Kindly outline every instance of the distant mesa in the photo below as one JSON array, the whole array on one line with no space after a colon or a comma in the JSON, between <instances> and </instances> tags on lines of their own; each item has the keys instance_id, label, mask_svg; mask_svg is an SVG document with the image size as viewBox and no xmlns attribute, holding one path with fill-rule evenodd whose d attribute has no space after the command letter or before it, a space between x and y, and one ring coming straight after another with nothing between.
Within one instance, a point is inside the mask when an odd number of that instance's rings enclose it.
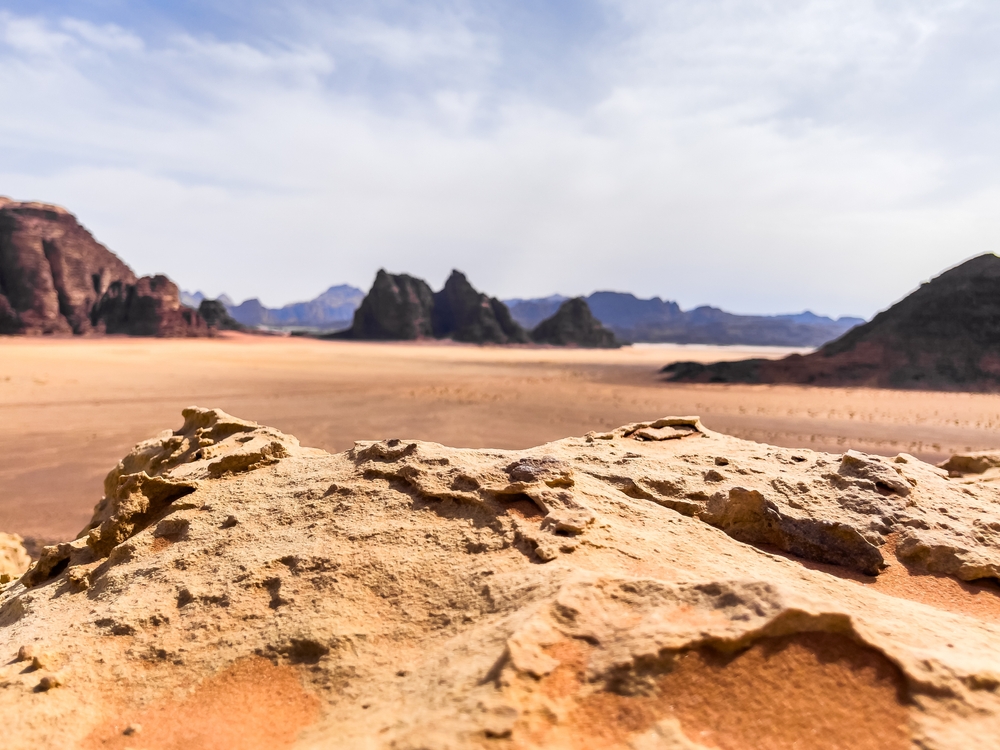
<instances>
[{"instance_id":1,"label":"distant mesa","mask_svg":"<svg viewBox=\"0 0 1000 750\"><path fill-rule=\"evenodd\" d=\"M585 298L594 316L622 340L659 343L815 347L832 340L865 320L848 316L834 319L807 312L797 314L769 316L737 315L713 307L703 306L684 312L676 302L661 300L658 296L651 299L640 299L630 293L598 291ZM506 300L514 320L531 329L544 319L554 314L566 297L555 295L546 298Z\"/></svg>"},{"instance_id":2,"label":"distant mesa","mask_svg":"<svg viewBox=\"0 0 1000 750\"><path fill-rule=\"evenodd\" d=\"M614 333L603 326L593 315L585 299L580 297L564 301L553 316L544 320L532 331L531 337L534 342L562 346L577 346L591 348L617 348L623 345L616 337Z\"/></svg>"},{"instance_id":3,"label":"distant mesa","mask_svg":"<svg viewBox=\"0 0 1000 750\"><path fill-rule=\"evenodd\" d=\"M0 198L0 334L87 334L116 333L144 336L208 336L211 329L197 312L182 305L178 287L165 276L137 277L128 266L90 234L66 209L53 205Z\"/></svg>"},{"instance_id":4,"label":"distant mesa","mask_svg":"<svg viewBox=\"0 0 1000 750\"><path fill-rule=\"evenodd\" d=\"M909 389L1000 391L1000 258L988 253L968 261L941 274L865 324L859 326L809 355L793 355L780 360L751 360L705 364L681 361L663 368L669 382L736 383L781 383L832 386L862 386Z\"/></svg>"}]
</instances>

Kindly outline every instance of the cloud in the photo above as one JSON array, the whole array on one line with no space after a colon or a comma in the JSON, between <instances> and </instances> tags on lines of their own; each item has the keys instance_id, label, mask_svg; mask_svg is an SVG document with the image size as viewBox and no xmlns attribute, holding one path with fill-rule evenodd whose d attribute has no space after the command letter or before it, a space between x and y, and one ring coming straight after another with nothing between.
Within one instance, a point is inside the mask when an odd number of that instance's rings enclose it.
<instances>
[{"instance_id":1,"label":"cloud","mask_svg":"<svg viewBox=\"0 0 1000 750\"><path fill-rule=\"evenodd\" d=\"M165 271L186 286L283 303L345 280L366 287L378 266L417 273L438 284L455 265L492 294L519 296L613 288L756 313L812 308L832 314L873 313L947 265L996 248L1000 230L990 218L996 196L996 76L987 70L970 80L953 77L998 55L975 41L1000 18L976 3L650 2L606 2L583 20L557 28L558 16L502 16L488 5L425 6L408 14L350 8L338 15L306 5L293 5L280 25L262 14L254 31L226 40L195 27L153 36L121 24L65 17L0 14L0 82L7 112L0 120L0 193L63 203L140 271Z\"/></svg>"}]
</instances>

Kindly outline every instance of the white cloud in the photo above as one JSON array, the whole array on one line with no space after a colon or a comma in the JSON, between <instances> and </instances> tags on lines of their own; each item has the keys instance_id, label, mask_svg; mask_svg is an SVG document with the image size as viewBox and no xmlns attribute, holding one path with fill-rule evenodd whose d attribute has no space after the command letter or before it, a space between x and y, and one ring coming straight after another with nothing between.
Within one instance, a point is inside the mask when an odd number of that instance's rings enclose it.
<instances>
[{"instance_id":1,"label":"white cloud","mask_svg":"<svg viewBox=\"0 0 1000 750\"><path fill-rule=\"evenodd\" d=\"M749 311L778 312L812 307L823 313L872 313L947 265L997 247L1000 232L990 213L1000 190L995 173L963 155L989 146L998 113L984 109L971 142L957 146L945 137L959 127L916 95L933 65L956 65L972 19L988 27L976 3L742 3L721 1L696 3L620 2L616 33L592 40L586 67L565 70L555 58L546 74L589 94L560 105L525 79L515 40L471 13L400 19L316 16L311 34L226 42L196 31L150 39L122 27L0 14L0 84L6 104L0 127L0 194L62 202L141 272L165 271L186 286L281 303L344 281L366 286L379 266L426 276L435 285L456 265L489 293L516 296L615 288ZM975 90L949 102L971 108L996 95L995 80L985 74Z\"/></svg>"}]
</instances>

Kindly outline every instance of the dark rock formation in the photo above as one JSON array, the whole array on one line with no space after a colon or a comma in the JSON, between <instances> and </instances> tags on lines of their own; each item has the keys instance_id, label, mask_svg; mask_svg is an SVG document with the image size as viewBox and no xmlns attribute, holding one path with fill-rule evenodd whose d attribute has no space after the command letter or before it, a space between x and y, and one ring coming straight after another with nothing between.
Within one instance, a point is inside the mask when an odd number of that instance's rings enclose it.
<instances>
[{"instance_id":1,"label":"dark rock formation","mask_svg":"<svg viewBox=\"0 0 1000 750\"><path fill-rule=\"evenodd\" d=\"M346 331L330 334L328 338L368 340L411 340L423 338L451 338L457 341L476 343L527 343L528 335L512 318L509 311L503 303L477 291L462 273L453 271L443 289L435 295L425 281L403 274L394 276L380 269L370 291L356 311L352 327Z\"/></svg>"},{"instance_id":2,"label":"dark rock formation","mask_svg":"<svg viewBox=\"0 0 1000 750\"><path fill-rule=\"evenodd\" d=\"M101 244L64 208L48 204L12 201L0 197L0 334L53 334L126 333L135 335L192 336L209 335L208 327L196 311L181 307L178 288L164 276L137 278L132 270L114 254Z\"/></svg>"},{"instance_id":3,"label":"dark rock formation","mask_svg":"<svg viewBox=\"0 0 1000 750\"><path fill-rule=\"evenodd\" d=\"M585 299L581 297L568 300L561 305L555 315L543 321L532 331L531 336L534 342L564 346L576 346L592 348L618 348L623 344L592 315Z\"/></svg>"},{"instance_id":4,"label":"dark rock formation","mask_svg":"<svg viewBox=\"0 0 1000 750\"><path fill-rule=\"evenodd\" d=\"M46 204L16 202L0 198L0 333L69 333L84 334L94 330L93 309L112 284L134 284L137 278L130 268L100 243L63 208Z\"/></svg>"},{"instance_id":5,"label":"dark rock formation","mask_svg":"<svg viewBox=\"0 0 1000 750\"><path fill-rule=\"evenodd\" d=\"M194 337L210 335L209 327L198 312L181 304L178 287L165 275L139 278L135 284L113 283L94 309L94 319L100 322L107 333L140 336L175 337Z\"/></svg>"},{"instance_id":6,"label":"dark rock formation","mask_svg":"<svg viewBox=\"0 0 1000 750\"><path fill-rule=\"evenodd\" d=\"M526 331L513 320L507 307L500 300L491 298L475 289L461 272L453 270L442 290L434 294L434 304L432 318L434 336L438 338L451 338L456 341L479 343L527 343L529 339Z\"/></svg>"},{"instance_id":7,"label":"dark rock formation","mask_svg":"<svg viewBox=\"0 0 1000 750\"><path fill-rule=\"evenodd\" d=\"M355 312L352 328L339 334L332 334L336 338L348 338L366 340L412 340L434 336L432 321L434 298L432 290L423 280L405 274L393 275L380 268L371 289Z\"/></svg>"},{"instance_id":8,"label":"dark rock formation","mask_svg":"<svg viewBox=\"0 0 1000 750\"><path fill-rule=\"evenodd\" d=\"M943 273L871 320L805 357L797 354L778 361L752 360L704 365L690 362L675 363L664 368L670 381L697 382L785 383L837 386L866 386L891 388L1000 391L1000 257L987 253Z\"/></svg>"},{"instance_id":9,"label":"dark rock formation","mask_svg":"<svg viewBox=\"0 0 1000 750\"><path fill-rule=\"evenodd\" d=\"M225 304L220 300L213 300L203 299L198 308L198 312L205 321L208 326L217 330L224 330L243 331L247 328L231 316Z\"/></svg>"}]
</instances>

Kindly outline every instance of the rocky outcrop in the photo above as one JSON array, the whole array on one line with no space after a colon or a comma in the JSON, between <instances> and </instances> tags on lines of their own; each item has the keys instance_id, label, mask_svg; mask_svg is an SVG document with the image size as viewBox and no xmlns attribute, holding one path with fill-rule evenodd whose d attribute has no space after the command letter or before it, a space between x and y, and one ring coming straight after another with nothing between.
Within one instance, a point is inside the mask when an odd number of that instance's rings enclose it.
<instances>
[{"instance_id":1,"label":"rocky outcrop","mask_svg":"<svg viewBox=\"0 0 1000 750\"><path fill-rule=\"evenodd\" d=\"M355 312L352 327L343 333L333 335L337 338L348 338L364 340L413 340L433 337L432 315L434 302L433 292L423 280L404 274L393 275L380 268L370 290Z\"/></svg>"},{"instance_id":2,"label":"rocky outcrop","mask_svg":"<svg viewBox=\"0 0 1000 750\"><path fill-rule=\"evenodd\" d=\"M199 305L198 312L201 317L209 327L219 330L245 331L246 327L231 316L225 304L219 300L211 300L203 299Z\"/></svg>"},{"instance_id":3,"label":"rocky outcrop","mask_svg":"<svg viewBox=\"0 0 1000 750\"><path fill-rule=\"evenodd\" d=\"M663 368L668 380L682 382L792 383L832 386L862 386L887 388L1000 391L1000 257L990 254L979 256L943 273L871 320L809 355L795 355L779 360L754 360L709 364L678 362Z\"/></svg>"},{"instance_id":4,"label":"rocky outcrop","mask_svg":"<svg viewBox=\"0 0 1000 750\"><path fill-rule=\"evenodd\" d=\"M22 544L23 539L17 535L0 532L0 584L8 582L22 575L30 565L31 561L26 550Z\"/></svg>"},{"instance_id":5,"label":"rocky outcrop","mask_svg":"<svg viewBox=\"0 0 1000 750\"><path fill-rule=\"evenodd\" d=\"M12 201L0 197L0 334L61 334L124 333L136 335L185 336L208 335L209 329L195 311L181 308L177 287L164 276L137 278L131 269L80 225L72 214L60 207L48 204Z\"/></svg>"},{"instance_id":6,"label":"rocky outcrop","mask_svg":"<svg viewBox=\"0 0 1000 750\"><path fill-rule=\"evenodd\" d=\"M505 304L476 290L461 272L453 270L442 290L434 294L434 304L432 317L434 335L438 338L450 338L456 341L476 343L527 343L529 339L523 328L513 320Z\"/></svg>"},{"instance_id":7,"label":"rocky outcrop","mask_svg":"<svg viewBox=\"0 0 1000 750\"><path fill-rule=\"evenodd\" d=\"M1000 488L976 474L953 475L904 454L891 459L850 452L834 455L772 447L712 433L693 417L658 419L519 451L458 449L411 440L366 441L337 456L300 447L294 438L216 410L186 409L183 427L138 445L109 475L92 521L77 540L46 548L28 573L0 588L0 719L5 725L5 748L200 746L390 748L884 748L935 750L991 746L1000 732L1000 602L995 582L1000 560Z\"/></svg>"},{"instance_id":8,"label":"rocky outcrop","mask_svg":"<svg viewBox=\"0 0 1000 750\"><path fill-rule=\"evenodd\" d=\"M345 338L365 340L412 340L430 338L447 338L468 343L524 343L528 341L527 333L513 320L503 303L477 291L462 273L453 271L442 290L434 294L425 281L403 274L394 276L380 269L370 291L356 311L352 327L344 332L333 334L329 338Z\"/></svg>"},{"instance_id":9,"label":"rocky outcrop","mask_svg":"<svg viewBox=\"0 0 1000 750\"><path fill-rule=\"evenodd\" d=\"M112 284L131 285L137 280L131 269L99 242L64 208L47 204L18 202L0 198L0 333L87 333L95 330L94 308Z\"/></svg>"},{"instance_id":10,"label":"rocky outcrop","mask_svg":"<svg viewBox=\"0 0 1000 750\"><path fill-rule=\"evenodd\" d=\"M622 346L621 342L592 315L586 301L582 298L574 298L562 303L555 315L541 322L531 333L532 340L539 343L563 346L576 346L592 348L614 348Z\"/></svg>"},{"instance_id":11,"label":"rocky outcrop","mask_svg":"<svg viewBox=\"0 0 1000 750\"><path fill-rule=\"evenodd\" d=\"M198 312L181 304L178 286L165 276L159 275L151 277L142 277L133 284L113 283L96 306L93 313L96 320L100 322L104 331L110 334L123 334L137 336L176 337L194 337L210 335L210 328Z\"/></svg>"}]
</instances>

